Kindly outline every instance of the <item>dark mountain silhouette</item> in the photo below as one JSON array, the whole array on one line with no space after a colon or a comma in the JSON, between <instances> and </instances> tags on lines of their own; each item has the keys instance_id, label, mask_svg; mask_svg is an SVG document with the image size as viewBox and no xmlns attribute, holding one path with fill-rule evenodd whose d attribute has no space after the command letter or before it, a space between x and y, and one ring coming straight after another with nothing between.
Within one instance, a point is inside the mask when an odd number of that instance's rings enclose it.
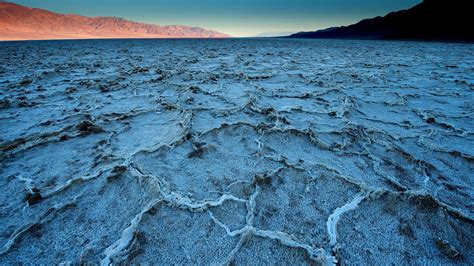
<instances>
[{"instance_id":1,"label":"dark mountain silhouette","mask_svg":"<svg viewBox=\"0 0 474 266\"><path fill-rule=\"evenodd\" d=\"M451 40L474 41L474 8L474 0L424 0L423 2L409 9L391 13L383 17L378 17L363 20L355 24L348 26L332 28L313 32L301 32L288 36L291 38L337 38L360 39L405 39L428 40Z\"/></svg>"},{"instance_id":2,"label":"dark mountain silhouette","mask_svg":"<svg viewBox=\"0 0 474 266\"><path fill-rule=\"evenodd\" d=\"M197 27L182 26L178 25L168 26L162 26L129 21L121 18L111 17L88 17L77 15L65 15L51 12L43 9L31 8L8 2L0 2L0 40L22 40L45 39L79 39L102 38L222 38L231 36L218 32Z\"/></svg>"}]
</instances>

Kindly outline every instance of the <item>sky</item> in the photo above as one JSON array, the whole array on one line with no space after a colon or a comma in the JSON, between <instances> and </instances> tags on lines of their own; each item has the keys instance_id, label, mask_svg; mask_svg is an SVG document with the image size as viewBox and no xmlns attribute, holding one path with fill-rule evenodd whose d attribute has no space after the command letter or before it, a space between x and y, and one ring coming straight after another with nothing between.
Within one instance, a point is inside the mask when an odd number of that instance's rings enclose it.
<instances>
[{"instance_id":1,"label":"sky","mask_svg":"<svg viewBox=\"0 0 474 266\"><path fill-rule=\"evenodd\" d=\"M88 16L114 16L136 21L161 25L181 25L196 26L216 30L237 37L248 37L268 32L289 32L310 31L329 27L346 25L354 23L362 19L386 14L390 12L410 8L423 0L9 0L13 2L31 7L43 8L57 13L76 14Z\"/></svg>"}]
</instances>

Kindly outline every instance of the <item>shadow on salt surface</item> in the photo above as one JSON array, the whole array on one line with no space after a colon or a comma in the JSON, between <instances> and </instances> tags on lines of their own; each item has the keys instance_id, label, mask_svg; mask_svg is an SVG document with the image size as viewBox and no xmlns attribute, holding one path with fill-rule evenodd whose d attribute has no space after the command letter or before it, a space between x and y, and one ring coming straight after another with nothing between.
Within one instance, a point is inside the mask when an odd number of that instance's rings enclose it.
<instances>
[{"instance_id":1,"label":"shadow on salt surface","mask_svg":"<svg viewBox=\"0 0 474 266\"><path fill-rule=\"evenodd\" d=\"M136 236L136 240L131 248L131 252L123 258L116 258L116 261L121 261L134 264L139 263L145 263L154 261L163 264L191 264L216 265L225 262L229 253L230 253L238 241L238 238L228 237L225 230L216 224L214 222L206 212L190 212L186 210L181 210L164 206L159 206L153 210L145 214L140 224L140 233Z\"/></svg>"},{"instance_id":2,"label":"shadow on salt surface","mask_svg":"<svg viewBox=\"0 0 474 266\"><path fill-rule=\"evenodd\" d=\"M429 265L436 264L468 264L474 253L474 223L470 220L466 220L452 213L441 207L428 197L415 196L410 198L408 193L404 195L384 194L377 198L363 201L358 208L342 216L338 228L338 242L337 253L347 261L357 261L364 264L377 264L383 258L396 264L425 264Z\"/></svg>"},{"instance_id":3,"label":"shadow on salt surface","mask_svg":"<svg viewBox=\"0 0 474 266\"><path fill-rule=\"evenodd\" d=\"M103 256L103 251L118 239L135 215L153 198L157 196L150 185L146 191L145 180L138 180L125 172L118 174L112 172L103 174L100 178L85 182L80 186L72 187L62 193L61 202L57 198L47 199L41 204L27 209L27 214L23 218L18 217L9 224L9 229L3 232L12 232L10 238L15 235L14 229L24 226L25 231L18 235L8 253L0 255L0 263L21 263L27 259L37 264L54 264L58 261L66 262L89 263L100 261Z\"/></svg>"}]
</instances>

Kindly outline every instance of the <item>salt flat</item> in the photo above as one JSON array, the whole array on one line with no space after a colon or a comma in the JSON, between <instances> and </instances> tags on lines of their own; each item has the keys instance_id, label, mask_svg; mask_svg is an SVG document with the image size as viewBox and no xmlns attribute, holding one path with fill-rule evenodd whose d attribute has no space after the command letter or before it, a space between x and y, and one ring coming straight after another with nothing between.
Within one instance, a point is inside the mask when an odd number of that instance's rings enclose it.
<instances>
[{"instance_id":1,"label":"salt flat","mask_svg":"<svg viewBox=\"0 0 474 266\"><path fill-rule=\"evenodd\" d=\"M0 264L31 263L35 264L70 263L248 264L467 264L474 264L474 59L474 46L469 44L367 41L231 39L227 40L106 40L0 43Z\"/></svg>"}]
</instances>

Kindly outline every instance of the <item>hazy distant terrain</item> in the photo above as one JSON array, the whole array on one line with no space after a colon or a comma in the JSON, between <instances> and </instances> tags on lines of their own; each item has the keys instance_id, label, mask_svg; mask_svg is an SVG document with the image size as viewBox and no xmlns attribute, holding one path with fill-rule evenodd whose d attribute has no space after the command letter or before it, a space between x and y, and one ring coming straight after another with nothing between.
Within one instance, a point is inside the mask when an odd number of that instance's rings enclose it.
<instances>
[{"instance_id":1,"label":"hazy distant terrain","mask_svg":"<svg viewBox=\"0 0 474 266\"><path fill-rule=\"evenodd\" d=\"M273 32L267 32L261 33L252 37L278 37L287 36L295 33L296 32L280 31L275 31Z\"/></svg>"},{"instance_id":2,"label":"hazy distant terrain","mask_svg":"<svg viewBox=\"0 0 474 266\"><path fill-rule=\"evenodd\" d=\"M371 41L226 39L222 40L115 40L0 43L0 191L0 264L119 263L194 264L284 264L299 265L315 263L372 264L474 265L474 257L474 45Z\"/></svg>"},{"instance_id":3,"label":"hazy distant terrain","mask_svg":"<svg viewBox=\"0 0 474 266\"><path fill-rule=\"evenodd\" d=\"M54 13L46 10L26 7L12 3L0 2L0 40L36 40L59 39L91 39L114 38L225 38L230 36L222 33L202 28L177 25L169 26L161 26L130 21L121 18L111 17L88 17L77 15L67 15Z\"/></svg>"}]
</instances>

